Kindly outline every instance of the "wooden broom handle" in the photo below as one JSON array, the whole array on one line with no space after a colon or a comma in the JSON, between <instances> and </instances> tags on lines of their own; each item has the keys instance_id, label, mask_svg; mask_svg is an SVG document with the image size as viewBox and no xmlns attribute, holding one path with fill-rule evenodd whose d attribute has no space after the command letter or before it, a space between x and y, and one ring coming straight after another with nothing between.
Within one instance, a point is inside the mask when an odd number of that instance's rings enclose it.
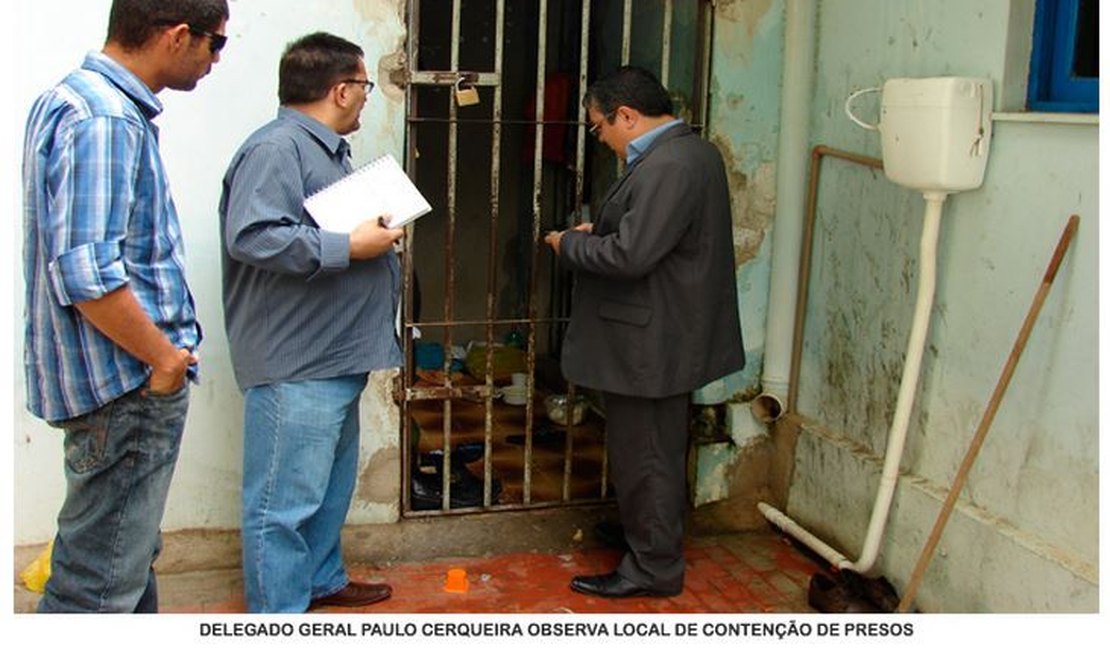
<instances>
[{"instance_id":1,"label":"wooden broom handle","mask_svg":"<svg viewBox=\"0 0 1110 650\"><path fill-rule=\"evenodd\" d=\"M967 476L980 450L1031 333L1033 327L1073 237L1078 227L1079 217L1072 214L1061 237L1016 340L968 450L957 473L925 546L919 557L904 594L896 611L900 613L907 612L914 600L918 588L957 500L966 482Z\"/></svg>"}]
</instances>

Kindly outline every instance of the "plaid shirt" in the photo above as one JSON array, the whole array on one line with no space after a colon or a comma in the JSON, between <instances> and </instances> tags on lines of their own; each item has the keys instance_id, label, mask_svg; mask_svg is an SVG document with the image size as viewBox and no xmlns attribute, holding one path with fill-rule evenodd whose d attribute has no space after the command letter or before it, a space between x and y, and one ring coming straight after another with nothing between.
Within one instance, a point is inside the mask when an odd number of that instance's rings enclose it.
<instances>
[{"instance_id":1,"label":"plaid shirt","mask_svg":"<svg viewBox=\"0 0 1110 650\"><path fill-rule=\"evenodd\" d=\"M51 422L86 414L145 383L151 369L114 343L81 317L74 304L96 299L127 284L154 323L176 347L196 348L201 337L193 300L184 278L184 250L180 227L159 152L158 132L151 120L163 110L160 102L141 80L103 53L89 53L82 66L36 100L27 121L23 158L24 210L24 270L26 285L25 365L28 409Z\"/></svg>"}]
</instances>

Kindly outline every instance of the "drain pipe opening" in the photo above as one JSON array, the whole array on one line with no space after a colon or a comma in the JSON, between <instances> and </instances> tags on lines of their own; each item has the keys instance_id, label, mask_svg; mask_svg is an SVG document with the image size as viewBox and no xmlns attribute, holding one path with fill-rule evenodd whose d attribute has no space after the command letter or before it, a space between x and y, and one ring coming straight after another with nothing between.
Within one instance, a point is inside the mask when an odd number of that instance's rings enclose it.
<instances>
[{"instance_id":1,"label":"drain pipe opening","mask_svg":"<svg viewBox=\"0 0 1110 650\"><path fill-rule=\"evenodd\" d=\"M772 423L780 418L784 411L783 405L780 399L772 393L762 393L753 399L750 406L753 416L760 422L766 424Z\"/></svg>"}]
</instances>

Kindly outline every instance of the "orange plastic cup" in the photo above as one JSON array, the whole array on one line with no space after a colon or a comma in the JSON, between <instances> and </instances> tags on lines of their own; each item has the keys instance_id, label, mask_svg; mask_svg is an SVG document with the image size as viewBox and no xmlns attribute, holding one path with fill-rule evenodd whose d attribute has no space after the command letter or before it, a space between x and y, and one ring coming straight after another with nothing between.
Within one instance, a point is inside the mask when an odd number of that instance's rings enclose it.
<instances>
[{"instance_id":1,"label":"orange plastic cup","mask_svg":"<svg viewBox=\"0 0 1110 650\"><path fill-rule=\"evenodd\" d=\"M448 569L444 591L452 593L466 593L469 589L469 583L465 569L459 568Z\"/></svg>"}]
</instances>

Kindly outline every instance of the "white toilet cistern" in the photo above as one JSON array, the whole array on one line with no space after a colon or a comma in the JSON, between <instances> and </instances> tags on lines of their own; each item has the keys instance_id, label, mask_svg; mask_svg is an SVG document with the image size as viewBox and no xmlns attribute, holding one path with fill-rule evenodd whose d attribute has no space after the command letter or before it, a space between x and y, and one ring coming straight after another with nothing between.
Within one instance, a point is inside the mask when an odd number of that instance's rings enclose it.
<instances>
[{"instance_id":1,"label":"white toilet cistern","mask_svg":"<svg viewBox=\"0 0 1110 650\"><path fill-rule=\"evenodd\" d=\"M991 137L992 87L990 79L962 77L892 78L882 86L853 92L844 103L847 116L860 127L880 132L884 172L892 182L922 192L925 200L924 222L920 245L920 267L915 308L893 420L888 438L880 484L860 558L854 563L768 503L759 503L760 512L771 522L807 545L837 568L868 574L875 565L894 493L909 420L914 401L935 290L936 270L936 249L942 206L948 194L976 189L982 185ZM852 112L852 103L863 94L882 92L880 124L876 125L861 120Z\"/></svg>"}]
</instances>

